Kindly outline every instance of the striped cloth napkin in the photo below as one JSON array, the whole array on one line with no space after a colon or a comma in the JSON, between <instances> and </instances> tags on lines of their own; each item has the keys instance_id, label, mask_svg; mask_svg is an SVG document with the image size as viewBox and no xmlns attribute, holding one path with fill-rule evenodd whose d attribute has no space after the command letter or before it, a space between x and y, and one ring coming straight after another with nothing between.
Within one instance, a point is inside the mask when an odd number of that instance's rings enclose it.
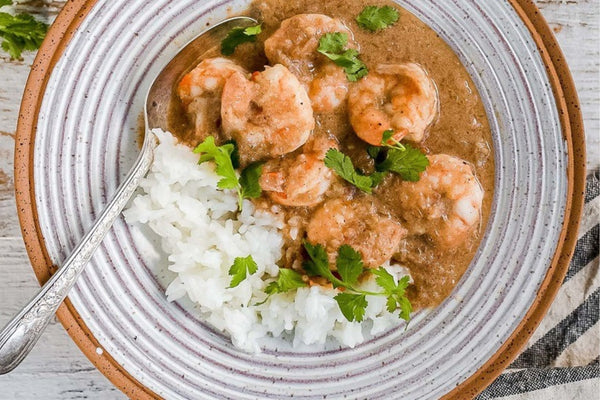
<instances>
[{"instance_id":1,"label":"striped cloth napkin","mask_svg":"<svg viewBox=\"0 0 600 400\"><path fill-rule=\"evenodd\" d=\"M574 256L562 286L545 318L531 338L525 349L503 374L478 396L477 400L497 399L514 400L545 400L564 399L575 400L600 399L600 324L599 319L600 297L599 252L600 191L599 170L587 177L585 203L577 244Z\"/></svg>"}]
</instances>

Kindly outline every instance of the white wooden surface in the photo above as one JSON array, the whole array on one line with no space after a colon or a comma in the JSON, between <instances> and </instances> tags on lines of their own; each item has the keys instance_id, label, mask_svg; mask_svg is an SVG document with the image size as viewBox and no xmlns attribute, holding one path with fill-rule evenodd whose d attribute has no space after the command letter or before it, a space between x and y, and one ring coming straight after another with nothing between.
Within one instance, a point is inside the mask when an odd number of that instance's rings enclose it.
<instances>
[{"instance_id":1,"label":"white wooden surface","mask_svg":"<svg viewBox=\"0 0 600 400\"><path fill-rule=\"evenodd\" d=\"M24 61L10 61L6 55L0 52L0 326L4 325L36 292L38 288L21 239L14 198L13 163L14 135L21 96L34 54L26 54ZM0 399L104 399L121 399L125 397L101 373L97 371L71 340L56 319L51 324L41 340L28 358L12 373L0 377ZM555 32L569 63L577 85L584 115L588 148L588 169L598 169L600 164L600 4L597 0L535 0ZM31 12L46 20L51 21L65 1L38 0L20 2L18 9Z\"/></svg>"}]
</instances>

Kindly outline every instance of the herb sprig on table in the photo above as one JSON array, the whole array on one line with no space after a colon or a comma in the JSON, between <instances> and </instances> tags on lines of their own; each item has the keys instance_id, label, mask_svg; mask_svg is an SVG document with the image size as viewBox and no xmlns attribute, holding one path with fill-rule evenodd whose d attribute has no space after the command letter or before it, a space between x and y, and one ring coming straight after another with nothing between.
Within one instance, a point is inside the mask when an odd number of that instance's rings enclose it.
<instances>
[{"instance_id":1,"label":"herb sprig on table","mask_svg":"<svg viewBox=\"0 0 600 400\"><path fill-rule=\"evenodd\" d=\"M238 209L242 209L243 198L258 198L261 194L261 189L259 183L259 179L262 172L262 163L255 163L248 165L238 176L236 169L239 165L239 158L236 145L233 141L217 147L213 136L209 136L193 150L195 154L200 154L199 164L210 161L214 162L216 166L215 171L221 178L217 185L221 189L231 189L236 190L238 197Z\"/></svg>"},{"instance_id":2,"label":"herb sprig on table","mask_svg":"<svg viewBox=\"0 0 600 400\"><path fill-rule=\"evenodd\" d=\"M22 52L28 50L35 50L39 48L48 30L48 25L42 22L37 20L32 16L25 13L21 13L14 15L4 12L0 12L0 36L3 40L1 45L2 49L8 53L12 59L21 59ZM0 0L0 8L11 5L13 0Z\"/></svg>"},{"instance_id":3,"label":"herb sprig on table","mask_svg":"<svg viewBox=\"0 0 600 400\"><path fill-rule=\"evenodd\" d=\"M406 290L409 285L409 277L405 276L398 281L383 267L372 269L365 267L360 253L348 245L342 245L338 250L336 262L336 274L331 270L327 253L322 245L318 244L314 245L305 241L304 246L309 258L303 264L303 269L309 277L322 277L340 292L334 298L346 320L359 322L363 321L368 302L367 296L383 296L387 298L386 307L389 312L399 311L399 317L408 322L412 311L412 306L406 295ZM278 277L266 287L265 292L268 296L261 304L267 301L271 295L278 293L285 293L308 285L299 272L290 269L280 268ZM229 272L232 278L230 287L235 287L248 276L247 271L251 274L257 272L256 264L251 256L244 258L236 258ZM366 273L372 273L375 277L375 281L382 290L377 292L365 291L359 287L359 277Z\"/></svg>"}]
</instances>

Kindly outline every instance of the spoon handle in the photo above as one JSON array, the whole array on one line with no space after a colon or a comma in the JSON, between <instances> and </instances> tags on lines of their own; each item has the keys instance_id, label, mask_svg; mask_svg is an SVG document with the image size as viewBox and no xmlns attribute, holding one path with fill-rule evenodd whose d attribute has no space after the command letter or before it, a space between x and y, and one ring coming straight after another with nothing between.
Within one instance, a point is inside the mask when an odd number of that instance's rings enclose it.
<instances>
[{"instance_id":1,"label":"spoon handle","mask_svg":"<svg viewBox=\"0 0 600 400\"><path fill-rule=\"evenodd\" d=\"M13 370L28 354L34 346L58 308L65 298L94 252L100 244L138 186L140 181L150 168L156 143L154 135L147 133L152 138L146 140L135 165L120 186L110 202L92 228L85 236L62 266L41 289L39 293L8 323L0 333L0 374L4 374Z\"/></svg>"}]
</instances>

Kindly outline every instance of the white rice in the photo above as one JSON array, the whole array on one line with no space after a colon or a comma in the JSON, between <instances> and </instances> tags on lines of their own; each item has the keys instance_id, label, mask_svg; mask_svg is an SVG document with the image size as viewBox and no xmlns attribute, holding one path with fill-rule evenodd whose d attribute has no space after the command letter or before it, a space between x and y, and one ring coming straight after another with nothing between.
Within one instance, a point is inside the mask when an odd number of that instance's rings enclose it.
<instances>
[{"instance_id":1,"label":"white rice","mask_svg":"<svg viewBox=\"0 0 600 400\"><path fill-rule=\"evenodd\" d=\"M199 157L187 147L179 144L171 134L155 129L159 142L151 170L141 184L144 193L135 198L125 214L127 222L147 224L161 239L162 249L168 256L168 269L178 274L165 291L169 300L174 301L186 296L199 306L207 321L216 328L229 334L234 345L241 349L252 352L260 352L258 340L269 335L277 337L284 333L293 334L293 345L324 345L328 337L335 338L342 345L352 347L364 341L368 335L376 335L399 323L397 313L391 314L385 309L386 298L379 296L367 296L368 304L363 323L349 322L342 314L333 298L338 293L334 290L315 286L284 294L275 295L262 305L255 304L265 299L264 288L277 274L279 269L277 264L282 254L283 239L281 234L282 222L273 214L256 212L252 203L245 199L242 213L237 213L237 195L233 191L217 189L218 177L211 162L198 165ZM258 271L234 288L229 288L231 279L228 272L235 258L251 255L258 265ZM397 278L406 274L406 269L396 266L386 267ZM366 290L377 290L377 285L372 280L363 284Z\"/></svg>"}]
</instances>

